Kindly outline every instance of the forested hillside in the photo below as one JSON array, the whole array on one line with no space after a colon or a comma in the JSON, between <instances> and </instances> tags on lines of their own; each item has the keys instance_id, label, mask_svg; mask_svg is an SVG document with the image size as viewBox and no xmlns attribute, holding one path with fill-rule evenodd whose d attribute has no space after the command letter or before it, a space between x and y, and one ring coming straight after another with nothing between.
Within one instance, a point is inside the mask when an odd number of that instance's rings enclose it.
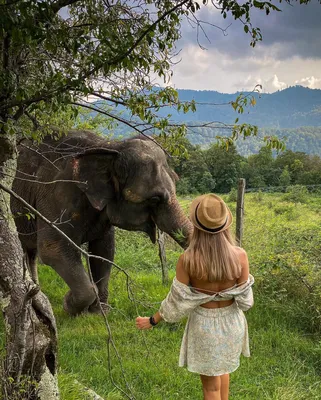
<instances>
[{"instance_id":1,"label":"forested hillside","mask_svg":"<svg viewBox=\"0 0 321 400\"><path fill-rule=\"evenodd\" d=\"M321 90L307 88L300 86L296 86L270 94L261 94L255 93L256 105L247 107L242 115L236 113L230 103L235 99L239 93L231 94L225 94L213 91L178 90L179 96L182 101L188 101L195 100L197 107L195 112L180 113L168 107L163 108L158 111L164 116L170 114L173 122L184 122L189 126L187 137L192 144L198 144L205 148L216 141L216 136L227 136L230 132L217 122L215 129L207 124L214 121L226 124L233 124L236 118L239 117L239 123L248 123L257 125L259 129L258 137L252 137L235 142L239 154L246 156L257 153L264 143L263 136L276 136L285 141L288 150L310 154L321 155ZM126 137L135 133L127 126L121 124L112 131L115 137L122 136ZM123 116L129 117L120 106L119 109Z\"/></svg>"},{"instance_id":2,"label":"forested hillside","mask_svg":"<svg viewBox=\"0 0 321 400\"><path fill-rule=\"evenodd\" d=\"M265 93L254 93L256 100L256 105L247 109L240 117L240 121L257 125L260 127L285 128L297 128L303 126L321 126L321 90L308 88L300 86L296 86L269 94ZM232 123L236 116L235 112L229 103L234 100L239 93L233 94L224 94L213 91L204 91L178 90L181 101L186 101L195 100L198 104L196 112L190 112L185 115L181 113L172 112L173 118L180 121L219 121L225 123Z\"/></svg>"},{"instance_id":3,"label":"forested hillside","mask_svg":"<svg viewBox=\"0 0 321 400\"><path fill-rule=\"evenodd\" d=\"M260 148L265 144L263 138L266 136L276 136L285 142L286 148L295 152L303 152L308 154L321 156L321 127L307 126L303 126L298 128L259 128L259 133L257 137L249 137L244 140L241 139L236 141L236 147L240 155L244 156L248 156L259 152ZM196 145L198 144L205 148L216 141L216 135L227 135L227 132L219 129L214 129L206 127L197 127L190 130L187 136L190 142ZM197 126L204 124L204 123L198 121Z\"/></svg>"}]
</instances>

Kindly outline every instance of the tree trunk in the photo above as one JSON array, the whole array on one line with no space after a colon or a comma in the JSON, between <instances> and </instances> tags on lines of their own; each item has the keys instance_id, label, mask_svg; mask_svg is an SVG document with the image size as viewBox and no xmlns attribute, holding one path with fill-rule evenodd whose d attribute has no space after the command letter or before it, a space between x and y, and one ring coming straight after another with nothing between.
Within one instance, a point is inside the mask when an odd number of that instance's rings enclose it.
<instances>
[{"instance_id":1,"label":"tree trunk","mask_svg":"<svg viewBox=\"0 0 321 400\"><path fill-rule=\"evenodd\" d=\"M2 398L6 400L45 400L59 400L57 381L57 335L55 319L49 301L36 284L31 279L27 270L21 246L13 219L10 210L10 199L8 194L0 189L0 305L3 312L6 332L6 354L1 373L2 377L1 382ZM0 182L3 186L11 188L14 172L16 168L16 149L14 137L0 133Z\"/></svg>"}]
</instances>

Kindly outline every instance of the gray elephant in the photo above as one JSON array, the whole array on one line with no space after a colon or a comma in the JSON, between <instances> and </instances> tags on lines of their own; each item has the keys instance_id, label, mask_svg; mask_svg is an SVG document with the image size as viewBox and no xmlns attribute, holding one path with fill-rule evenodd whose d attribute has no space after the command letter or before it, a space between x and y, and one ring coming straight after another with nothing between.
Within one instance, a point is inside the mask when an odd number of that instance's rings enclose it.
<instances>
[{"instance_id":1,"label":"gray elephant","mask_svg":"<svg viewBox=\"0 0 321 400\"><path fill-rule=\"evenodd\" d=\"M175 174L168 166L165 154L161 148L151 140L140 137L126 140L122 142L111 142L90 132L84 131L72 131L67 135L57 140L47 136L40 145L23 142L19 150L17 174L13 186L13 190L46 217L53 222L77 244L88 243L88 248L90 253L112 260L114 256L114 226L129 230L142 231L148 234L152 241L156 241L156 226L170 235L184 247L192 229L191 224L182 211L175 195ZM76 315L85 310L96 313L99 309L91 282L82 264L81 255L70 243L39 218L28 218L26 208L13 197L11 205L23 248L28 258L28 262L34 279L37 281L36 256L49 265L60 275L70 288L64 299L64 308L70 315ZM98 290L101 304L107 305L108 283L111 267L109 263L92 258L90 262L90 269ZM181 230L185 237L178 238L176 233Z\"/></svg>"}]
</instances>

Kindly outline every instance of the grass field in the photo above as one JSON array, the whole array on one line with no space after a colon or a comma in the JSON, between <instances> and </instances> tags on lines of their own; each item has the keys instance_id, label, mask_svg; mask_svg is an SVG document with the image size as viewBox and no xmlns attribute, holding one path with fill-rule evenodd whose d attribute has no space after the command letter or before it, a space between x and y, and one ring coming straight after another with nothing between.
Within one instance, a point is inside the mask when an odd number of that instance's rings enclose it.
<instances>
[{"instance_id":1,"label":"grass field","mask_svg":"<svg viewBox=\"0 0 321 400\"><path fill-rule=\"evenodd\" d=\"M321 196L311 195L299 203L295 197L286 199L280 194L246 194L245 205L245 228L243 245L248 252L252 272L256 279L254 291L256 305L247 314L250 334L251 358L242 360L241 366L231 377L231 400L321 400L321 344L320 340L321 320L320 246L321 242ZM133 280L132 289L134 301L129 299L124 275L114 268L110 283L110 300L111 310L108 316L114 342L120 355L127 382L136 399L141 400L202 399L199 377L177 366L180 342L184 328L184 321L177 324L162 324L152 330L145 332L135 330L134 320L137 315L149 315L157 309L169 288L162 286L157 249L141 234L117 231L117 243L116 262L128 272ZM81 384L91 388L106 400L115 400L124 398L111 382L108 365L107 348L107 332L102 318L97 315L83 315L72 319L62 311L62 298L67 289L64 283L50 267L40 266L41 286L53 305L59 331L59 383L63 400L84 400L88 398L81 388ZM128 393L118 359L112 350L110 370L114 381ZM167 255L170 267L170 277L174 276L175 263L181 250L174 244L168 243ZM229 203L234 215L236 205ZM182 204L186 207L190 201L186 200Z\"/></svg>"}]
</instances>

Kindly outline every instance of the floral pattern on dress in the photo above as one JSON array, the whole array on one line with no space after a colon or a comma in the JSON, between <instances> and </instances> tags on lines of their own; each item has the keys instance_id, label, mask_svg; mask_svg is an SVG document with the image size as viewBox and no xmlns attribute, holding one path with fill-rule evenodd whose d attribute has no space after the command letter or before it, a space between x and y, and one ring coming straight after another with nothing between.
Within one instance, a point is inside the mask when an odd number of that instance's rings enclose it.
<instances>
[{"instance_id":1,"label":"floral pattern on dress","mask_svg":"<svg viewBox=\"0 0 321 400\"><path fill-rule=\"evenodd\" d=\"M179 366L186 367L189 371L209 376L216 376L221 375L235 371L238 367L240 363L240 355L250 356L247 322L243 311L241 311L235 302L231 306L211 309L200 307L191 312L187 322L181 346L179 361Z\"/></svg>"},{"instance_id":2,"label":"floral pattern on dress","mask_svg":"<svg viewBox=\"0 0 321 400\"><path fill-rule=\"evenodd\" d=\"M210 376L217 376L232 372L238 368L240 361L240 354L250 357L247 321L243 312L252 307L254 303L252 288L254 281L253 275L249 275L248 281L210 295L198 291L194 288L180 282L174 278L170 291L162 303L159 311L162 318L168 322L177 322L186 315L188 318L181 346L179 361L179 366L186 366L189 371ZM235 299L232 305L220 308L205 308L200 306L211 301L221 301Z\"/></svg>"}]
</instances>

